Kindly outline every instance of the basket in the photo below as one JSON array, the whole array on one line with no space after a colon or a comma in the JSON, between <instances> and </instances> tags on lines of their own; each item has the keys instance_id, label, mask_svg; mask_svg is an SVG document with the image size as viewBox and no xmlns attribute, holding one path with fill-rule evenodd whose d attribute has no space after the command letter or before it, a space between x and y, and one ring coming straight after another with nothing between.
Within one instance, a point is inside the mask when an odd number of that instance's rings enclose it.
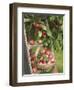
<instances>
[{"instance_id":1,"label":"basket","mask_svg":"<svg viewBox=\"0 0 74 90\"><path fill-rule=\"evenodd\" d=\"M55 66L55 63L49 63L45 64L37 64L37 68L43 70L52 69L53 66Z\"/></svg>"}]
</instances>

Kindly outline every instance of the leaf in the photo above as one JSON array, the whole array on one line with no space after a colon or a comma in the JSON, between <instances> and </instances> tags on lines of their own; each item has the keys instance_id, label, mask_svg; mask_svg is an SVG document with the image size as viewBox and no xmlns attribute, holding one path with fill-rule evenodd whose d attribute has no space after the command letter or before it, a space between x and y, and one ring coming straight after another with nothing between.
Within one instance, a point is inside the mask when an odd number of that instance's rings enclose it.
<instances>
[{"instance_id":1,"label":"leaf","mask_svg":"<svg viewBox=\"0 0 74 90\"><path fill-rule=\"evenodd\" d=\"M48 59L46 55L43 56L44 61L48 61Z\"/></svg>"},{"instance_id":2,"label":"leaf","mask_svg":"<svg viewBox=\"0 0 74 90\"><path fill-rule=\"evenodd\" d=\"M40 30L38 33L38 37L41 37L42 36L42 32Z\"/></svg>"},{"instance_id":3,"label":"leaf","mask_svg":"<svg viewBox=\"0 0 74 90\"><path fill-rule=\"evenodd\" d=\"M42 43L45 45L43 46L48 46L48 43L46 42Z\"/></svg>"},{"instance_id":4,"label":"leaf","mask_svg":"<svg viewBox=\"0 0 74 90\"><path fill-rule=\"evenodd\" d=\"M55 16L50 16L47 18L51 21L53 21L55 18Z\"/></svg>"},{"instance_id":5,"label":"leaf","mask_svg":"<svg viewBox=\"0 0 74 90\"><path fill-rule=\"evenodd\" d=\"M25 17L24 22L31 22L31 19L27 18L26 19Z\"/></svg>"},{"instance_id":6,"label":"leaf","mask_svg":"<svg viewBox=\"0 0 74 90\"><path fill-rule=\"evenodd\" d=\"M48 44L46 38L44 38L43 41L43 46L48 46Z\"/></svg>"},{"instance_id":7,"label":"leaf","mask_svg":"<svg viewBox=\"0 0 74 90\"><path fill-rule=\"evenodd\" d=\"M47 30L47 27L44 25L41 25L43 30L47 31L45 30Z\"/></svg>"},{"instance_id":8,"label":"leaf","mask_svg":"<svg viewBox=\"0 0 74 90\"><path fill-rule=\"evenodd\" d=\"M47 30L47 35L50 37L52 37L52 34L50 30Z\"/></svg>"},{"instance_id":9,"label":"leaf","mask_svg":"<svg viewBox=\"0 0 74 90\"><path fill-rule=\"evenodd\" d=\"M51 42L49 38L47 42L50 44Z\"/></svg>"},{"instance_id":10,"label":"leaf","mask_svg":"<svg viewBox=\"0 0 74 90\"><path fill-rule=\"evenodd\" d=\"M37 60L39 61L41 57L41 55L39 53L37 56Z\"/></svg>"},{"instance_id":11,"label":"leaf","mask_svg":"<svg viewBox=\"0 0 74 90\"><path fill-rule=\"evenodd\" d=\"M33 46L32 49L32 53L35 53L37 48L39 47L37 46Z\"/></svg>"}]
</instances>

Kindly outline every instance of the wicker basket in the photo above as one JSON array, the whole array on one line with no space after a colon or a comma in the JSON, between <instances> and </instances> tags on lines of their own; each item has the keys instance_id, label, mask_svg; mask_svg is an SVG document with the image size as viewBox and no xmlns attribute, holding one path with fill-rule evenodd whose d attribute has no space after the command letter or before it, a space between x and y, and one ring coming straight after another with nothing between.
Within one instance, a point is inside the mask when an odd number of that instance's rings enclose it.
<instances>
[{"instance_id":1,"label":"wicker basket","mask_svg":"<svg viewBox=\"0 0 74 90\"><path fill-rule=\"evenodd\" d=\"M37 68L42 70L46 70L50 68L51 70L54 65L55 67L55 63L48 63L46 64L37 64Z\"/></svg>"}]
</instances>

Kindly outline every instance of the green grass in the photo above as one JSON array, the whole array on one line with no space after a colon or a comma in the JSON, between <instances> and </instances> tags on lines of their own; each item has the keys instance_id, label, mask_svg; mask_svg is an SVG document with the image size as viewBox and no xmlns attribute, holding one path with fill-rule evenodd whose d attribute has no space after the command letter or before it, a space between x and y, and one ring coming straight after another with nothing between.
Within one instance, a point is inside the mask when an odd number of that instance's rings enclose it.
<instances>
[{"instance_id":1,"label":"green grass","mask_svg":"<svg viewBox=\"0 0 74 90\"><path fill-rule=\"evenodd\" d=\"M63 51L57 51L55 52L56 62L56 66L59 73L63 73Z\"/></svg>"}]
</instances>

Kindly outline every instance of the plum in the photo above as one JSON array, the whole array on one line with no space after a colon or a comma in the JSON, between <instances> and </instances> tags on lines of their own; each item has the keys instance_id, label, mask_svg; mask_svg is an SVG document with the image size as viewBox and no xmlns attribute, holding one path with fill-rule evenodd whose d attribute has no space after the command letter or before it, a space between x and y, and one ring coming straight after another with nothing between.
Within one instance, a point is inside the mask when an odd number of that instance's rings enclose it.
<instances>
[{"instance_id":1,"label":"plum","mask_svg":"<svg viewBox=\"0 0 74 90\"><path fill-rule=\"evenodd\" d=\"M32 45L36 44L34 43L36 42L32 39L28 42Z\"/></svg>"}]
</instances>

